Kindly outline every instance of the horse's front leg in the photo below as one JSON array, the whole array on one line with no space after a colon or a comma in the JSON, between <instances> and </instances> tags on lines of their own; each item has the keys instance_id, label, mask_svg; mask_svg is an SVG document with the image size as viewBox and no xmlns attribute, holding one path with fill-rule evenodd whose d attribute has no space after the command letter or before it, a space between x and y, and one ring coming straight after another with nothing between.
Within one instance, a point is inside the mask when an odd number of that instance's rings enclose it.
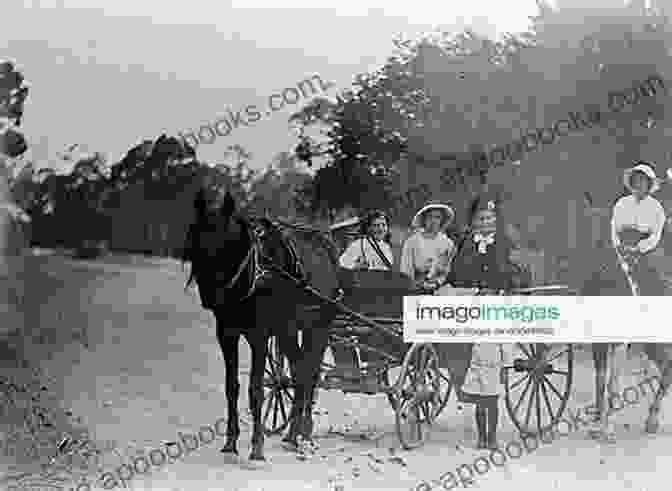
<instances>
[{"instance_id":1,"label":"horse's front leg","mask_svg":"<svg viewBox=\"0 0 672 491\"><path fill-rule=\"evenodd\" d=\"M228 407L227 420L227 428L226 441L224 446L221 450L222 453L232 453L238 456L237 443L240 434L238 404L240 386L238 378L239 358L239 335L224 336L222 329L218 328L222 323L217 319L218 330L217 335L221 350L225 361L226 395Z\"/></svg>"},{"instance_id":2,"label":"horse's front leg","mask_svg":"<svg viewBox=\"0 0 672 491\"><path fill-rule=\"evenodd\" d=\"M255 331L247 336L251 350L252 366L248 394L253 420L253 431L251 443L252 447L249 459L259 461L265 461L264 450L264 429L261 415L264 396L263 379L265 368L268 340L267 336L263 336L261 331ZM253 339L249 339L255 336L257 336Z\"/></svg>"}]
</instances>

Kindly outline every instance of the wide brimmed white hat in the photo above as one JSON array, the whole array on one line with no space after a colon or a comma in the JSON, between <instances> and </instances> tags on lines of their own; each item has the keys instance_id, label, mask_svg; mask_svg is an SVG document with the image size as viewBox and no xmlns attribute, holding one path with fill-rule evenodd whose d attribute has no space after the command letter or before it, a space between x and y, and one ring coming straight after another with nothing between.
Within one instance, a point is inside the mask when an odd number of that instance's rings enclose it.
<instances>
[{"instance_id":1,"label":"wide brimmed white hat","mask_svg":"<svg viewBox=\"0 0 672 491\"><path fill-rule=\"evenodd\" d=\"M414 217L410 226L414 229L423 228L422 219L424 214L432 210L436 210L437 209L443 212L445 216L444 222L441 227L444 227L455 220L455 213L452 207L445 204L437 203L431 203L426 205L417 212Z\"/></svg>"},{"instance_id":2,"label":"wide brimmed white hat","mask_svg":"<svg viewBox=\"0 0 672 491\"><path fill-rule=\"evenodd\" d=\"M650 179L651 183L650 188L648 192L652 194L659 190L660 186L658 177L652 167L648 163L640 162L635 166L626 170L624 173L624 185L629 191L634 192L630 182L632 174L635 172L640 172L646 175Z\"/></svg>"}]
</instances>

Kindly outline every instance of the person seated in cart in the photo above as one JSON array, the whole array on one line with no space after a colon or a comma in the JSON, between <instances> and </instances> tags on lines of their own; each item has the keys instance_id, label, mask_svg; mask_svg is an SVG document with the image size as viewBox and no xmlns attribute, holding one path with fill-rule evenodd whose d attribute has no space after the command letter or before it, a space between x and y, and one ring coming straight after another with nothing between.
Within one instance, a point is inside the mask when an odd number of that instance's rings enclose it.
<instances>
[{"instance_id":1,"label":"person seated in cart","mask_svg":"<svg viewBox=\"0 0 672 491\"><path fill-rule=\"evenodd\" d=\"M386 213L380 210L371 210L360 221L360 237L351 242L339 259L340 266L346 269L359 270L370 270L389 271L393 269L394 258L390 244L389 219ZM351 374L353 379L357 373L355 369L361 365L358 359L356 348L340 345L332 345L331 349L336 365L342 370L344 375ZM360 352L361 361L367 362L371 357L366 353ZM359 341L365 343L370 340L371 335L361 335Z\"/></svg>"},{"instance_id":2,"label":"person seated in cart","mask_svg":"<svg viewBox=\"0 0 672 491\"><path fill-rule=\"evenodd\" d=\"M454 210L449 206L444 204L434 203L425 206L417 212L412 221L411 228L416 231L405 241L402 250L400 268L401 272L413 279L417 285L425 289L432 291L444 284L451 269L451 261L455 252L455 243L446 235L445 230L448 225L452 224L455 218Z\"/></svg>"},{"instance_id":3,"label":"person seated in cart","mask_svg":"<svg viewBox=\"0 0 672 491\"><path fill-rule=\"evenodd\" d=\"M473 201L469 211L471 227L464 239L454 261L449 280L451 285L464 288L484 288L499 291L505 291L517 287L528 287L530 282L530 275L519 265L514 263L512 258L517 246L505 233L498 196L491 194L485 194ZM512 345L487 342L450 347L464 352L455 357L465 361L469 366L460 366L461 370L456 370L456 386L461 388L458 393L459 399L463 402L476 404L475 415L479 449L495 449L498 444L496 435L498 423L499 395L503 392L503 366L511 364L512 352ZM459 374L464 373L463 385Z\"/></svg>"},{"instance_id":4,"label":"person seated in cart","mask_svg":"<svg viewBox=\"0 0 672 491\"><path fill-rule=\"evenodd\" d=\"M361 237L349 244L339 261L341 267L348 269L359 269L392 270L394 260L392 251L389 243L390 237L388 216L382 211L374 210L366 215L361 224Z\"/></svg>"}]
</instances>

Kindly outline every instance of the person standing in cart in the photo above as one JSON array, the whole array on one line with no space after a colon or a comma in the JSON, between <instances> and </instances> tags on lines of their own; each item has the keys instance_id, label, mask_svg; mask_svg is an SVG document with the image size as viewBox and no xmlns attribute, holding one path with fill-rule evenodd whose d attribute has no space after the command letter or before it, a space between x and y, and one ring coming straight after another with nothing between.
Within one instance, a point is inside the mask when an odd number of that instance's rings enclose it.
<instances>
[{"instance_id":1,"label":"person standing in cart","mask_svg":"<svg viewBox=\"0 0 672 491\"><path fill-rule=\"evenodd\" d=\"M411 228L416 231L405 241L402 249L400 271L415 281L417 285L429 290L434 290L444 284L451 269L451 261L455 252L455 244L445 233L445 228L455 220L454 210L448 205L435 203L427 205L417 212L412 221Z\"/></svg>"},{"instance_id":2,"label":"person standing in cart","mask_svg":"<svg viewBox=\"0 0 672 491\"><path fill-rule=\"evenodd\" d=\"M518 248L511 239L506 236L497 195L485 194L474 200L470 208L470 217L471 227L453 263L453 270L449 279L452 285L464 288L486 288L501 292L516 287L528 287L530 282L530 274L511 260L512 252ZM504 373L503 366L512 364L512 344L486 343L465 344L465 359L468 364L465 368L464 383L459 384L459 374L456 380L461 387L457 395L462 402L475 404L475 417L478 436L477 449L494 449L498 447L497 435L499 404L499 395L503 393Z\"/></svg>"}]
</instances>

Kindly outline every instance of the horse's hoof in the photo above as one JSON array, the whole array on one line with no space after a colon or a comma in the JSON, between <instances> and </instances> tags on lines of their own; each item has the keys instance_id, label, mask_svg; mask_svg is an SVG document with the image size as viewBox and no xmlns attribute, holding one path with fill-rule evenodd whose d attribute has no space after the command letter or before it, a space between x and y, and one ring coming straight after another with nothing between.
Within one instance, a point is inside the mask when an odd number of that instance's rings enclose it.
<instances>
[{"instance_id":1,"label":"horse's hoof","mask_svg":"<svg viewBox=\"0 0 672 491\"><path fill-rule=\"evenodd\" d=\"M283 449L290 452L297 453L299 452L299 446L297 442L287 440L289 441L283 441L281 445Z\"/></svg>"},{"instance_id":2,"label":"horse's hoof","mask_svg":"<svg viewBox=\"0 0 672 491\"><path fill-rule=\"evenodd\" d=\"M239 455L238 451L235 445L231 444L227 444L219 451L222 453L229 454L233 454L237 456Z\"/></svg>"},{"instance_id":3,"label":"horse's hoof","mask_svg":"<svg viewBox=\"0 0 672 491\"><path fill-rule=\"evenodd\" d=\"M617 442L616 435L613 433L605 433L601 436L600 441L601 443L610 444L616 444Z\"/></svg>"},{"instance_id":4,"label":"horse's hoof","mask_svg":"<svg viewBox=\"0 0 672 491\"><path fill-rule=\"evenodd\" d=\"M266 462L266 459L262 452L254 452L254 451L250 453L249 460L251 461L262 462Z\"/></svg>"},{"instance_id":5,"label":"horse's hoof","mask_svg":"<svg viewBox=\"0 0 672 491\"><path fill-rule=\"evenodd\" d=\"M658 421L651 420L647 420L646 422L645 429L646 433L653 434L657 433L659 428L659 424Z\"/></svg>"}]
</instances>

